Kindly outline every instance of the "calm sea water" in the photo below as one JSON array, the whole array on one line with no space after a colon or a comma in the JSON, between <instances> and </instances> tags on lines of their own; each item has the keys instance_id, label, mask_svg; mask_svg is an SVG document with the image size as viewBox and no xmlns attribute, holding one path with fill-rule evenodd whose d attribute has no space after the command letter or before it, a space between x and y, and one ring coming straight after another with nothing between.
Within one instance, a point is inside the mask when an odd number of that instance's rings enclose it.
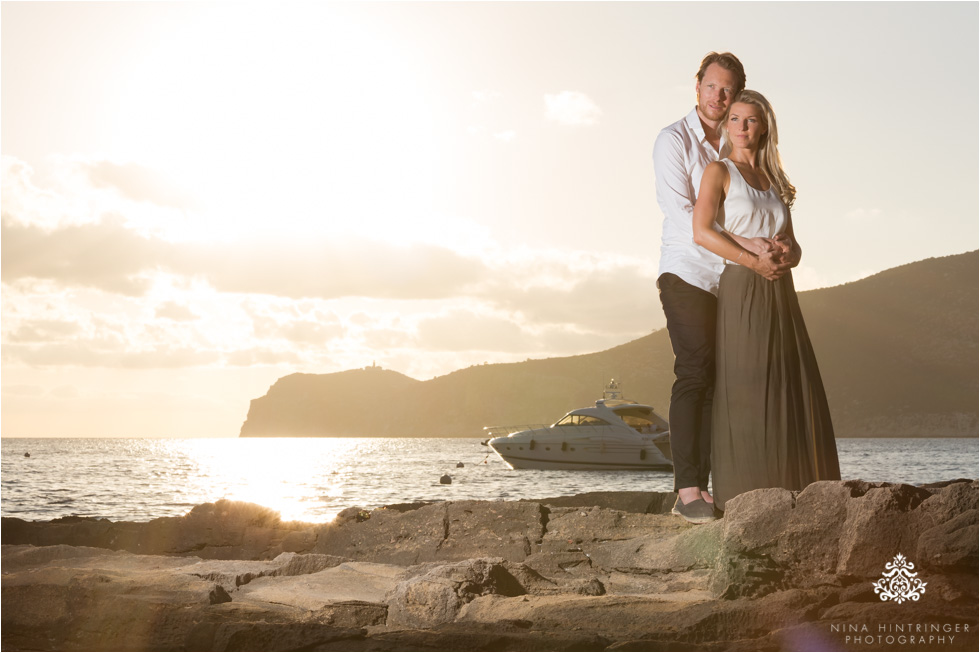
<instances>
[{"instance_id":1,"label":"calm sea water","mask_svg":"<svg viewBox=\"0 0 980 653\"><path fill-rule=\"evenodd\" d=\"M117 520L140 521L183 514L196 505L224 498L254 502L280 511L284 520L329 521L341 510L351 506L371 508L393 503L429 500L542 498L593 491L671 491L673 475L664 472L564 471L511 470L477 440L358 438L316 439L254 438L241 439L9 439L1 439L2 453L0 508L2 515L32 520L45 520L68 515L83 515ZM978 441L974 439L840 439L838 445L843 478L916 484L978 476ZM451 474L452 485L439 484L440 475Z\"/></svg>"}]
</instances>

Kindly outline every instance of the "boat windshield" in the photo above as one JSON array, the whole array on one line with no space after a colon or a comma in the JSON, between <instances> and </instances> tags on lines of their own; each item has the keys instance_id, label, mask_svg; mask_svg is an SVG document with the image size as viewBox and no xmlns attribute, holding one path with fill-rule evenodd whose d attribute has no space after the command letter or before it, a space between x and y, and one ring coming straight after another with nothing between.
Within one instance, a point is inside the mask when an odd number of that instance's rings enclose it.
<instances>
[{"instance_id":1,"label":"boat windshield","mask_svg":"<svg viewBox=\"0 0 980 653\"><path fill-rule=\"evenodd\" d=\"M629 426L642 433L648 433L656 430L656 426L652 419L652 413L648 409L632 408L625 407L615 410L616 414Z\"/></svg>"},{"instance_id":2,"label":"boat windshield","mask_svg":"<svg viewBox=\"0 0 980 653\"><path fill-rule=\"evenodd\" d=\"M586 415L580 415L574 414L572 415L567 415L558 422L557 421L556 426L601 426L608 425L609 423L597 417Z\"/></svg>"}]
</instances>

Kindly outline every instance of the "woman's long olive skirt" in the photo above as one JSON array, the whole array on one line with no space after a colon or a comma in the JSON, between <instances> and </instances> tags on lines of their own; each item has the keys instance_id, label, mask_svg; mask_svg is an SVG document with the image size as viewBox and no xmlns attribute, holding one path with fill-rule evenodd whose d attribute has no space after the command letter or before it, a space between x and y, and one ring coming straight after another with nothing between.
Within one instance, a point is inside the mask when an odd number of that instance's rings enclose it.
<instances>
[{"instance_id":1,"label":"woman's long olive skirt","mask_svg":"<svg viewBox=\"0 0 980 653\"><path fill-rule=\"evenodd\" d=\"M774 282L766 280L745 267L727 265L721 277L718 301L716 380L713 408L711 461L713 496L720 510L734 496L753 489L775 487L798 490L817 480L840 480L840 472L831 418L824 389L790 274Z\"/></svg>"}]
</instances>

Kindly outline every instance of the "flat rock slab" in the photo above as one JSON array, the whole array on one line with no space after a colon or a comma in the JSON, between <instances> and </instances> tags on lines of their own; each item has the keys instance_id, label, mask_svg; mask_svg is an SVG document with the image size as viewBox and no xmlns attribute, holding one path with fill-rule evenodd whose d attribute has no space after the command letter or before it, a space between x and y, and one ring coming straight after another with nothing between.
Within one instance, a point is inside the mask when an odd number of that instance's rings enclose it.
<instances>
[{"instance_id":1,"label":"flat rock slab","mask_svg":"<svg viewBox=\"0 0 980 653\"><path fill-rule=\"evenodd\" d=\"M182 567L181 571L198 577L214 581L230 592L260 577L296 576L315 573L348 562L343 558L320 554L306 554L284 553L269 561L206 560Z\"/></svg>"},{"instance_id":2,"label":"flat rock slab","mask_svg":"<svg viewBox=\"0 0 980 653\"><path fill-rule=\"evenodd\" d=\"M688 530L693 526L671 515L630 513L605 508L594 507L590 508L553 508L548 516L547 531L542 539L541 550L546 552L559 551L580 551L584 545L599 542L632 539L642 535L664 539L683 531Z\"/></svg>"},{"instance_id":3,"label":"flat rock slab","mask_svg":"<svg viewBox=\"0 0 980 653\"><path fill-rule=\"evenodd\" d=\"M520 562L539 546L545 530L543 509L539 504L520 502L457 501L427 505L405 512L383 509L371 511L367 520L351 520L322 527L313 552L360 560L409 566L427 562L456 562L476 557L497 556Z\"/></svg>"},{"instance_id":4,"label":"flat rock slab","mask_svg":"<svg viewBox=\"0 0 980 653\"><path fill-rule=\"evenodd\" d=\"M349 602L382 603L387 593L393 589L405 570L402 566L362 562L347 562L316 573L289 577L266 577L258 578L238 589L233 600L279 604L310 610L321 610L335 603Z\"/></svg>"},{"instance_id":5,"label":"flat rock slab","mask_svg":"<svg viewBox=\"0 0 980 653\"><path fill-rule=\"evenodd\" d=\"M550 507L573 507L586 508L597 507L631 513L641 513L664 514L669 513L676 498L676 494L672 492L607 491L598 491L578 494L571 496L552 497L530 500Z\"/></svg>"},{"instance_id":6,"label":"flat rock slab","mask_svg":"<svg viewBox=\"0 0 980 653\"><path fill-rule=\"evenodd\" d=\"M447 525L447 536L440 548L440 559L456 561L479 557L501 557L514 562L522 561L536 549L545 532L544 512L540 504L521 502L456 501L448 504Z\"/></svg>"}]
</instances>

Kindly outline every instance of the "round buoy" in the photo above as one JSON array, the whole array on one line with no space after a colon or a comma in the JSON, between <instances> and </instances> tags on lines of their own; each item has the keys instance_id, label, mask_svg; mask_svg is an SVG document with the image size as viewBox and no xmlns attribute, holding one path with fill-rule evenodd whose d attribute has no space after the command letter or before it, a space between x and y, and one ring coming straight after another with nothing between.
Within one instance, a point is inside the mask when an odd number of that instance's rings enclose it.
<instances>
[{"instance_id":1,"label":"round buoy","mask_svg":"<svg viewBox=\"0 0 980 653\"><path fill-rule=\"evenodd\" d=\"M458 462L456 465L457 468L464 468L465 466L463 462Z\"/></svg>"},{"instance_id":2,"label":"round buoy","mask_svg":"<svg viewBox=\"0 0 980 653\"><path fill-rule=\"evenodd\" d=\"M452 479L450 475L446 474L445 474L440 477L440 484L450 484L452 483Z\"/></svg>"},{"instance_id":3,"label":"round buoy","mask_svg":"<svg viewBox=\"0 0 980 653\"><path fill-rule=\"evenodd\" d=\"M32 456L31 455L29 452L25 452L24 455L24 457L28 458Z\"/></svg>"}]
</instances>

